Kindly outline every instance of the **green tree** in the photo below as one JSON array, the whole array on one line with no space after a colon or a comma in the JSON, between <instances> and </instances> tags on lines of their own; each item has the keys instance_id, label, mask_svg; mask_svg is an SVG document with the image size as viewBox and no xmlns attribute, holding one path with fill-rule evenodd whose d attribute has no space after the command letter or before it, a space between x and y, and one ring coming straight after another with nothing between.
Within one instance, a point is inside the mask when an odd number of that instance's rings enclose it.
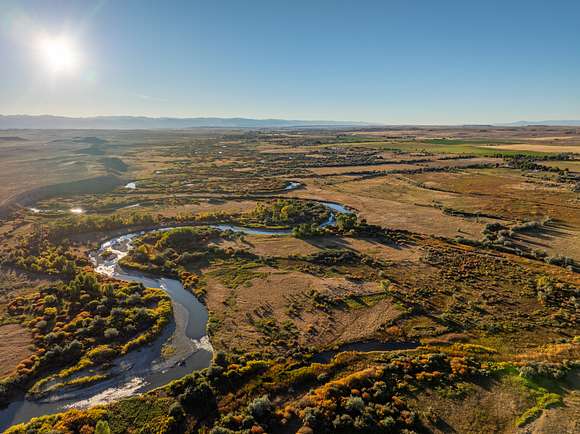
<instances>
[{"instance_id":1,"label":"green tree","mask_svg":"<svg viewBox=\"0 0 580 434\"><path fill-rule=\"evenodd\" d=\"M111 430L107 422L103 420L99 420L96 425L95 430L95 434L111 434Z\"/></svg>"},{"instance_id":2,"label":"green tree","mask_svg":"<svg viewBox=\"0 0 580 434\"><path fill-rule=\"evenodd\" d=\"M351 230L355 228L357 223L357 219L356 215L352 214L346 214L342 213L337 216L336 221L336 225L340 232L346 232Z\"/></svg>"}]
</instances>

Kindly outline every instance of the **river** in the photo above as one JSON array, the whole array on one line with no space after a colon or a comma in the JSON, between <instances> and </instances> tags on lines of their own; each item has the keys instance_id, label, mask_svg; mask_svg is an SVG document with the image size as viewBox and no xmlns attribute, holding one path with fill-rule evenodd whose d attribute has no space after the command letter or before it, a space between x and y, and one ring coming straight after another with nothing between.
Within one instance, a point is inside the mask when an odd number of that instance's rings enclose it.
<instances>
[{"instance_id":1,"label":"river","mask_svg":"<svg viewBox=\"0 0 580 434\"><path fill-rule=\"evenodd\" d=\"M192 372L209 366L212 356L212 348L206 333L208 314L206 307L190 292L186 290L178 280L131 271L123 270L119 265L119 260L128 254L132 246L132 240L146 233L142 231L116 237L102 244L98 250L91 255L96 272L120 280L138 282L147 287L160 288L166 291L172 300L174 316L173 320L160 336L150 344L135 350L115 360L112 367L105 372L96 367L82 371L77 375L93 375L97 373L108 373L110 378L88 387L52 393L45 398L35 400L19 399L0 411L0 430L4 430L14 424L24 422L34 417L62 411L71 408L83 408L112 401L156 388ZM288 229L272 230L244 227L227 224L209 225L220 230L228 230L254 235L288 236L292 232ZM353 213L338 203L319 202L331 210L329 219L320 226L335 225L335 213ZM169 343L174 352L168 357L164 357L162 353L163 347ZM101 254L106 251L113 253L108 259L104 259ZM175 228L161 228L153 230L169 230Z\"/></svg>"}]
</instances>

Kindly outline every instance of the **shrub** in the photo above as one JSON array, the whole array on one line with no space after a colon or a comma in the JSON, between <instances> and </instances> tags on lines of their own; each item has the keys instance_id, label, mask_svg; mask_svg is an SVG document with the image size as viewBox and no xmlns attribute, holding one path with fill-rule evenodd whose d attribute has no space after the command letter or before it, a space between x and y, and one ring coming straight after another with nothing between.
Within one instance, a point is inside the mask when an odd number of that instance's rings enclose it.
<instances>
[{"instance_id":1,"label":"shrub","mask_svg":"<svg viewBox=\"0 0 580 434\"><path fill-rule=\"evenodd\" d=\"M334 420L333 423L334 428L335 428L340 431L345 431L352 430L354 426L354 421L352 417L350 415L346 414L341 414L343 415L337 415Z\"/></svg>"},{"instance_id":2,"label":"shrub","mask_svg":"<svg viewBox=\"0 0 580 434\"><path fill-rule=\"evenodd\" d=\"M180 403L179 402L175 402L169 409L169 415L175 419L177 421L181 421L185 416L184 410Z\"/></svg>"},{"instance_id":3,"label":"shrub","mask_svg":"<svg viewBox=\"0 0 580 434\"><path fill-rule=\"evenodd\" d=\"M362 398L358 397L349 397L346 401L345 405L345 409L353 413L360 413L364 410L365 404Z\"/></svg>"},{"instance_id":4,"label":"shrub","mask_svg":"<svg viewBox=\"0 0 580 434\"><path fill-rule=\"evenodd\" d=\"M56 305L58 300L57 301L57 297L51 294L44 297L44 305L47 306L54 306Z\"/></svg>"},{"instance_id":5,"label":"shrub","mask_svg":"<svg viewBox=\"0 0 580 434\"><path fill-rule=\"evenodd\" d=\"M103 420L99 420L96 425L95 429L94 434L111 434L111 430L107 422Z\"/></svg>"},{"instance_id":6,"label":"shrub","mask_svg":"<svg viewBox=\"0 0 580 434\"><path fill-rule=\"evenodd\" d=\"M187 386L184 392L179 396L179 400L182 406L191 413L198 412L203 412L215 409L215 398L212 390L208 383L205 380L199 379L193 384Z\"/></svg>"},{"instance_id":7,"label":"shrub","mask_svg":"<svg viewBox=\"0 0 580 434\"><path fill-rule=\"evenodd\" d=\"M93 362L98 364L106 362L113 359L117 355L117 351L107 345L101 345L91 350L87 353L87 357Z\"/></svg>"},{"instance_id":8,"label":"shrub","mask_svg":"<svg viewBox=\"0 0 580 434\"><path fill-rule=\"evenodd\" d=\"M119 331L115 328L109 328L104 331L104 337L107 339L114 339L118 337L119 335Z\"/></svg>"},{"instance_id":9,"label":"shrub","mask_svg":"<svg viewBox=\"0 0 580 434\"><path fill-rule=\"evenodd\" d=\"M48 325L47 321L43 320L41 320L36 323L36 328L38 328L40 330L44 330L46 329Z\"/></svg>"},{"instance_id":10,"label":"shrub","mask_svg":"<svg viewBox=\"0 0 580 434\"><path fill-rule=\"evenodd\" d=\"M218 427L214 427L210 432L210 434L235 434L236 432L224 427L216 426Z\"/></svg>"},{"instance_id":11,"label":"shrub","mask_svg":"<svg viewBox=\"0 0 580 434\"><path fill-rule=\"evenodd\" d=\"M526 365L518 368L520 376L529 379L537 377L546 377L556 379L562 378L568 370L566 366L556 363L541 362L537 362L531 361Z\"/></svg>"},{"instance_id":12,"label":"shrub","mask_svg":"<svg viewBox=\"0 0 580 434\"><path fill-rule=\"evenodd\" d=\"M266 419L271 416L274 408L268 396L264 395L264 396L254 399L248 406L248 412L257 420L262 420Z\"/></svg>"},{"instance_id":13,"label":"shrub","mask_svg":"<svg viewBox=\"0 0 580 434\"><path fill-rule=\"evenodd\" d=\"M380 425L385 428L388 429L389 429L395 426L396 422L391 416L387 416L380 421Z\"/></svg>"}]
</instances>

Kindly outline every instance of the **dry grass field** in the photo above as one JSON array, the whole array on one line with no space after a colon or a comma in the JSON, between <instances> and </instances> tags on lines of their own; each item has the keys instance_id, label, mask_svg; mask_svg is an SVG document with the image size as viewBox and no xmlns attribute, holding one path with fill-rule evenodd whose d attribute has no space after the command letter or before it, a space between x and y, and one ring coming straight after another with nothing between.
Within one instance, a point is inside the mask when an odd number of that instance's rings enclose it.
<instances>
[{"instance_id":1,"label":"dry grass field","mask_svg":"<svg viewBox=\"0 0 580 434\"><path fill-rule=\"evenodd\" d=\"M6 207L0 223L0 376L6 377L0 391L5 403L79 363L91 363L96 373L110 362L87 361L94 353L81 353L72 361L54 355L75 337L84 351L113 342L128 329L139 343L149 342L153 315L158 315L157 295L106 286L115 282L95 273L89 256L99 244L115 235L183 225L190 229L150 232L135 241L135 248L120 262L124 267L178 280L201 301L209 316L206 328L215 356L211 366L144 395L17 428L19 434L36 428L89 432L100 418L108 420L114 433L123 432L127 419L144 432L161 425L169 432L310 432L315 420L326 430L376 421L396 432L519 433L574 432L578 411L580 216L580 128L561 127L403 127L351 130L314 129L296 130L6 131L0 143L0 201L21 200ZM205 227L218 224L287 231L279 235L238 234ZM266 395L273 405L267 424L249 413ZM319 201L344 206L351 214L334 213L329 226L320 226L331 214ZM213 403L202 416L191 409L191 402Z\"/></svg>"},{"instance_id":2,"label":"dry grass field","mask_svg":"<svg viewBox=\"0 0 580 434\"><path fill-rule=\"evenodd\" d=\"M0 201L5 200L13 194L44 185L87 178L98 175L103 174L103 169L94 156L79 153L79 151L91 145L82 141L77 132L65 133L59 133L23 131L4 131L0 136L13 136L16 140L0 140L0 159L2 163L2 169L0 173Z\"/></svg>"},{"instance_id":3,"label":"dry grass field","mask_svg":"<svg viewBox=\"0 0 580 434\"><path fill-rule=\"evenodd\" d=\"M0 326L0 336L3 336L0 340L0 379L4 378L14 373L15 370L20 361L23 360L32 354L31 347L32 343L32 339L28 330L17 324L8 324Z\"/></svg>"},{"instance_id":4,"label":"dry grass field","mask_svg":"<svg viewBox=\"0 0 580 434\"><path fill-rule=\"evenodd\" d=\"M530 143L526 144L513 144L491 145L486 145L482 147L502 150L521 151L553 152L556 153L571 153L580 154L580 145L569 145L545 144ZM551 137L543 140L555 140Z\"/></svg>"},{"instance_id":5,"label":"dry grass field","mask_svg":"<svg viewBox=\"0 0 580 434\"><path fill-rule=\"evenodd\" d=\"M307 180L305 189L292 193L293 196L304 198L320 198L324 200L346 204L357 211L361 217L372 223L396 229L408 230L420 233L453 237L461 234L477 238L486 223L486 218L479 221L471 221L458 217L446 215L432 206L434 201L439 201L452 195L446 192L427 192L411 185L400 175L387 175L387 176L368 179L347 181L329 185L321 185L314 181Z\"/></svg>"}]
</instances>

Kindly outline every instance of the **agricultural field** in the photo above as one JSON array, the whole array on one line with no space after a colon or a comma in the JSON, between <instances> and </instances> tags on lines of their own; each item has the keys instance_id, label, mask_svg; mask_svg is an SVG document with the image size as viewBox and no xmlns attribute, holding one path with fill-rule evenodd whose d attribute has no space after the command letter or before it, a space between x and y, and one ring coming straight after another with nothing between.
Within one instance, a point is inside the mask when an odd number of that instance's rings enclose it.
<instances>
[{"instance_id":1,"label":"agricultural field","mask_svg":"<svg viewBox=\"0 0 580 434\"><path fill-rule=\"evenodd\" d=\"M207 129L137 131L4 131L0 133L0 382L0 429L10 433L196 432L207 433L426 433L574 433L579 429L580 281L580 129L572 127L474 127L261 130Z\"/></svg>"}]
</instances>

